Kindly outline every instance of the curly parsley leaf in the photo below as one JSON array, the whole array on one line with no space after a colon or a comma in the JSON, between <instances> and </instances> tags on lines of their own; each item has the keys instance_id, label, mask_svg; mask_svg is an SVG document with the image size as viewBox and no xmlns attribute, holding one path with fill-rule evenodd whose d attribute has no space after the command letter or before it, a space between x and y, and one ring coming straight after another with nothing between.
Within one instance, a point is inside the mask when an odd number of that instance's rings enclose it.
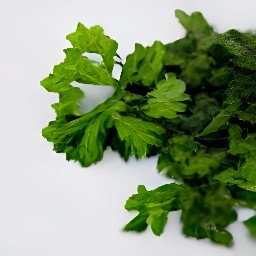
<instances>
[{"instance_id":1,"label":"curly parsley leaf","mask_svg":"<svg viewBox=\"0 0 256 256\"><path fill-rule=\"evenodd\" d=\"M72 82L78 82L84 84L107 85L117 86L117 82L112 76L112 71L114 63L114 56L116 55L117 45L115 41L104 35L104 31L101 27L97 26L88 29L79 22L76 32L75 32L67 36L74 47L70 48L64 50L66 57L64 61L54 67L53 72L48 77L41 81L41 84L47 91L52 92L59 93L59 102L52 105L55 110L58 117L69 115L80 116L78 102L84 96L80 88L71 85ZM99 63L91 60L87 57L83 55L85 53L96 53L101 55L103 59L103 63Z\"/></svg>"},{"instance_id":2,"label":"curly parsley leaf","mask_svg":"<svg viewBox=\"0 0 256 256\"><path fill-rule=\"evenodd\" d=\"M78 49L82 53L88 52L89 53L96 53L101 55L108 72L112 72L115 62L113 58L115 57L118 46L117 42L104 34L103 28L98 25L94 26L89 29L85 27L82 23L78 23L76 31L73 33L69 34L66 38L70 41L74 48Z\"/></svg>"}]
</instances>

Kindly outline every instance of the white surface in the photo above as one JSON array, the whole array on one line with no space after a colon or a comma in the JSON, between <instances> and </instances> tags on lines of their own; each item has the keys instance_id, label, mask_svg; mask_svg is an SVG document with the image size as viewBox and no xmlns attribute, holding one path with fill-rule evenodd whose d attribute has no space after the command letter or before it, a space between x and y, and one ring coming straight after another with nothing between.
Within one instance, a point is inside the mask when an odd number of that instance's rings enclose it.
<instances>
[{"instance_id":1,"label":"white surface","mask_svg":"<svg viewBox=\"0 0 256 256\"><path fill-rule=\"evenodd\" d=\"M120 228L135 215L125 212L123 205L126 199L135 192L138 184L145 184L147 188L152 189L165 183L166 179L158 175L155 169L156 159L138 162L132 159L128 165L122 162L117 155L109 151L105 153L104 161L85 170L77 164L65 161L65 156L52 151L52 145L41 137L41 129L55 116L49 105L57 100L57 96L46 92L38 82L50 73L53 66L63 59L62 49L69 45L65 38L67 34L75 30L77 22L81 21L87 26L98 24L103 26L107 34L119 42L119 54L123 57L133 50L135 41L146 45L151 44L156 39L166 42L179 38L183 31L174 16L174 10L178 8L191 12L196 10L202 11L205 16L220 32L232 27L242 29L255 28L256 23L255 8L255 1L221 0L208 1L154 0L54 0L37 1L33 0L0 0L0 29L1 33L0 48L1 95L0 106L1 111L0 130L1 137L0 158L0 256L62 256L107 255L118 256L139 255L144 256L167 255L184 256L189 255L206 256L228 256L255 255L256 243L248 238L245 228L239 223L230 227L235 239L235 246L231 249L213 245L207 241L198 241L194 239L187 239L182 236L178 213L171 214L165 232L160 238L153 235L150 231L140 234L122 233Z\"/></svg>"}]
</instances>

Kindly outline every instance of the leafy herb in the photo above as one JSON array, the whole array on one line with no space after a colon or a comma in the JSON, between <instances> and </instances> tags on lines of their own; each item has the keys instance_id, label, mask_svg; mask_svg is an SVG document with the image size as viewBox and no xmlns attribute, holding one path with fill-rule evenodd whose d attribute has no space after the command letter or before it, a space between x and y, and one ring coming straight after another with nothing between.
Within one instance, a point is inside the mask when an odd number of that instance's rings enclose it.
<instances>
[{"instance_id":1,"label":"leafy herb","mask_svg":"<svg viewBox=\"0 0 256 256\"><path fill-rule=\"evenodd\" d=\"M123 230L141 232L150 226L154 234L160 236L163 232L170 212L180 210L184 235L199 239L208 238L214 242L228 246L233 244L233 237L227 230L228 225L237 220L236 206L242 206L256 210L256 38L255 33L232 30L220 34L213 30L199 11L189 15L177 9L176 16L186 31L185 37L165 45L158 41L146 47L136 43L134 52L127 56L126 62L122 63L117 53L117 42L105 35L100 25L87 28L79 22L75 32L67 36L73 47L64 50L66 57L64 61L54 67L53 72L40 83L47 91L59 94L59 102L52 105L56 113L56 119L43 129L43 136L53 144L56 152L65 153L67 160L79 161L82 166L88 166L102 160L105 148L109 147L118 152L123 159L127 160L132 156L139 158L159 155L157 169L175 181L150 191L142 185L138 185L138 192L127 200L125 207L128 211L139 211L138 215L125 226ZM74 81L82 84L107 85L112 86L115 91L111 97L93 109L84 113L80 109L79 102L84 96L81 90L73 85ZM251 235L255 236L256 223L255 216L244 222ZM112 74L114 65L122 65L122 72L119 80L115 79ZM99 54L102 60L96 61L90 58L90 53Z\"/></svg>"}]
</instances>

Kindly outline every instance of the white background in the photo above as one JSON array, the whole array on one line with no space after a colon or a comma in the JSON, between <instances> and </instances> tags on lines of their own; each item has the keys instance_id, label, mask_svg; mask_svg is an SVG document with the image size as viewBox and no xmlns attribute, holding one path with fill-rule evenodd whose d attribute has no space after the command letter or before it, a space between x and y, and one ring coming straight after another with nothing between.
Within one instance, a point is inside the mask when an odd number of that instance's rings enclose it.
<instances>
[{"instance_id":1,"label":"white background","mask_svg":"<svg viewBox=\"0 0 256 256\"><path fill-rule=\"evenodd\" d=\"M62 50L70 45L65 39L66 34L74 31L79 20L87 26L98 24L104 27L107 34L119 42L119 53L123 58L133 50L135 41L147 45L151 44L157 39L166 43L183 36L183 31L174 16L174 10L179 8L190 13L197 10L202 12L211 24L219 31L224 31L230 28L251 29L256 27L255 0L207 0L87 0L0 0L0 137L0 256L81 256L87 255L138 256L168 255L183 256L189 255L206 256L228 256L255 255L256 242L248 238L247 232L240 222L229 227L234 235L235 245L232 249L214 245L210 242L184 238L179 223L179 213L170 214L170 218L164 233L161 237L156 237L149 230L141 234L124 233L120 230L135 214L126 212L123 208L126 199L135 192L138 184L144 184L150 190L169 181L158 175L155 169L156 158L138 162L133 159L127 164L121 161L117 155L107 151L102 162L84 170L76 163L65 161L65 155L52 152L52 145L41 137L41 130L55 115L49 105L57 100L57 95L47 93L38 82L50 73L53 66L61 61L64 57Z\"/></svg>"}]
</instances>

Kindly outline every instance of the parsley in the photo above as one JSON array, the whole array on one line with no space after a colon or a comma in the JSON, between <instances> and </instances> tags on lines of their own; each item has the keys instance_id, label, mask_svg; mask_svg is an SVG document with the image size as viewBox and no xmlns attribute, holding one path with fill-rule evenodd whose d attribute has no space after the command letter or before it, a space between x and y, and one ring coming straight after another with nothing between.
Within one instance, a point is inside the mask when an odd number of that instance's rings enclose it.
<instances>
[{"instance_id":1,"label":"parsley","mask_svg":"<svg viewBox=\"0 0 256 256\"><path fill-rule=\"evenodd\" d=\"M236 206L242 206L256 210L256 84L255 80L256 70L256 35L251 32L243 32L231 30L221 34L216 32L198 11L189 15L178 9L176 15L187 34L177 41L166 44L156 41L152 45L145 47L136 43L134 52L127 56L125 64L121 61L117 51L117 42L105 35L103 30L99 25L88 28L79 23L75 32L68 35L67 39L71 42L72 47L64 50L66 57L63 62L55 66L52 73L40 83L47 91L59 94L59 102L52 105L56 113L56 119L43 129L42 134L46 139L54 144L54 150L59 153L65 153L67 160L79 161L82 166L89 166L101 160L105 149L109 147L118 152L125 161L134 156L138 159L158 154L157 169L175 181L149 191L142 185L138 185L138 192L127 200L125 207L128 211L138 211L138 215L125 226L123 230L141 232L150 226L154 234L158 236L162 234L170 212L180 210L184 235L199 239L208 238L214 242L228 246L233 245L233 237L227 230L228 225L237 220ZM74 86L73 81L83 84L108 85L115 89L111 97L91 110L83 113L80 108L79 102L84 96L80 88ZM244 222L251 235L255 236L256 220L254 216ZM123 69L119 80L115 79L112 74L114 65L120 65ZM91 59L89 53L99 54L103 60L96 61Z\"/></svg>"}]
</instances>

